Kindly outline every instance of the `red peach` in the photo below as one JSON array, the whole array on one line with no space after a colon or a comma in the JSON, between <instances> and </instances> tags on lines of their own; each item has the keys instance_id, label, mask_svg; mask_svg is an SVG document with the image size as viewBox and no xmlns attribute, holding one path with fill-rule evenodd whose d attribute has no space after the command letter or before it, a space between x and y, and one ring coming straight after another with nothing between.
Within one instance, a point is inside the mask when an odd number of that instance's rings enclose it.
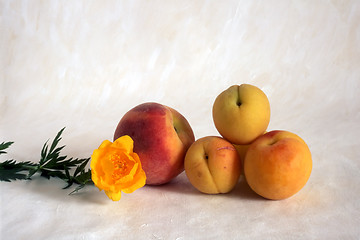
<instances>
[{"instance_id":1,"label":"red peach","mask_svg":"<svg viewBox=\"0 0 360 240\"><path fill-rule=\"evenodd\" d=\"M194 135L191 127L186 119L177 111L167 106L152 102L148 102L137 106L127 112L120 121L116 129L114 136L114 140L124 135L129 135L134 141L134 151L138 154L147 178L146 184L153 185L158 185L166 183L173 179L184 170L184 158L187 150L194 141Z\"/></svg>"}]
</instances>

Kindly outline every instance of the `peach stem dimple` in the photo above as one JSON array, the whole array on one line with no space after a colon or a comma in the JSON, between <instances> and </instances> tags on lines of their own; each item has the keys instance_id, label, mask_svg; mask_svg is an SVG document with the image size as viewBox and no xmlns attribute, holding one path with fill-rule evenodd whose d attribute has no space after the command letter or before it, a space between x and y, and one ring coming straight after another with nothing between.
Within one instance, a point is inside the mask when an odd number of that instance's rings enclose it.
<instances>
[{"instance_id":1,"label":"peach stem dimple","mask_svg":"<svg viewBox=\"0 0 360 240\"><path fill-rule=\"evenodd\" d=\"M271 139L271 141L267 144L271 146L277 143L277 139Z\"/></svg>"},{"instance_id":2,"label":"peach stem dimple","mask_svg":"<svg viewBox=\"0 0 360 240\"><path fill-rule=\"evenodd\" d=\"M237 96L237 100L236 104L239 108L240 107L242 103L240 99L240 95L239 90L240 86L238 86L238 92L237 90L238 95Z\"/></svg>"}]
</instances>

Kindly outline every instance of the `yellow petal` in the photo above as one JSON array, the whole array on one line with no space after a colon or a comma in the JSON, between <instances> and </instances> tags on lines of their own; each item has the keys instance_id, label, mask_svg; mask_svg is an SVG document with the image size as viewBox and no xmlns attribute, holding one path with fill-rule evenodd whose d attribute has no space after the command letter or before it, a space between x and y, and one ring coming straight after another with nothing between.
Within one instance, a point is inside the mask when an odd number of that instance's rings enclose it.
<instances>
[{"instance_id":1,"label":"yellow petal","mask_svg":"<svg viewBox=\"0 0 360 240\"><path fill-rule=\"evenodd\" d=\"M92 155L91 157L90 168L95 171L96 171L99 176L101 176L105 174L103 171L102 164L102 162L104 158L104 150L97 149L95 150L94 150Z\"/></svg>"},{"instance_id":2,"label":"yellow petal","mask_svg":"<svg viewBox=\"0 0 360 240\"><path fill-rule=\"evenodd\" d=\"M105 191L106 195L112 200L115 201L119 201L121 197L121 191L115 192L109 191Z\"/></svg>"},{"instance_id":3,"label":"yellow petal","mask_svg":"<svg viewBox=\"0 0 360 240\"><path fill-rule=\"evenodd\" d=\"M140 188L144 186L146 182L146 178L145 174L143 170L141 170L141 171L137 177L137 181L127 188L122 189L123 192L126 193L131 193Z\"/></svg>"},{"instance_id":4,"label":"yellow petal","mask_svg":"<svg viewBox=\"0 0 360 240\"><path fill-rule=\"evenodd\" d=\"M132 181L133 180L133 176L131 175L126 175L116 181L116 184L121 186L122 187L121 185L126 184Z\"/></svg>"},{"instance_id":5,"label":"yellow petal","mask_svg":"<svg viewBox=\"0 0 360 240\"><path fill-rule=\"evenodd\" d=\"M143 169L142 168L142 167L140 159L137 153L133 152L132 154L131 152L131 155L135 162L139 164L139 168Z\"/></svg>"},{"instance_id":6,"label":"yellow petal","mask_svg":"<svg viewBox=\"0 0 360 240\"><path fill-rule=\"evenodd\" d=\"M95 184L96 186L96 184L99 180L99 178L95 171L91 170L91 178L92 180Z\"/></svg>"},{"instance_id":7,"label":"yellow petal","mask_svg":"<svg viewBox=\"0 0 360 240\"><path fill-rule=\"evenodd\" d=\"M115 182L118 184L122 184L126 183L125 184L132 181L136 172L138 168L138 164L134 164L133 168L131 170L128 174L129 175L126 175L122 177Z\"/></svg>"},{"instance_id":8,"label":"yellow petal","mask_svg":"<svg viewBox=\"0 0 360 240\"><path fill-rule=\"evenodd\" d=\"M113 146L114 147L121 149L123 149L128 153L132 152L133 150L133 141L131 137L127 135L124 135L114 141Z\"/></svg>"},{"instance_id":9,"label":"yellow petal","mask_svg":"<svg viewBox=\"0 0 360 240\"><path fill-rule=\"evenodd\" d=\"M96 187L100 190L104 190L108 197L114 201L120 200L122 190L126 193L130 193L144 186L146 182L146 176L141 166L141 163L138 155L133 152L133 140L128 136L126 135L119 138L112 143L110 141L106 140L94 151L91 157L91 169L92 179Z\"/></svg>"},{"instance_id":10,"label":"yellow petal","mask_svg":"<svg viewBox=\"0 0 360 240\"><path fill-rule=\"evenodd\" d=\"M109 188L106 183L107 182L104 182L102 178L98 178L98 180L97 178L95 182L94 180L96 179L93 179L95 186L102 190L108 190Z\"/></svg>"},{"instance_id":11,"label":"yellow petal","mask_svg":"<svg viewBox=\"0 0 360 240\"><path fill-rule=\"evenodd\" d=\"M100 145L98 149L101 149L112 145L113 143L108 140L104 140L101 145Z\"/></svg>"},{"instance_id":12,"label":"yellow petal","mask_svg":"<svg viewBox=\"0 0 360 240\"><path fill-rule=\"evenodd\" d=\"M95 150L94 150L92 155L91 156L91 160L90 167L93 169L97 168L94 166L96 165L101 154L100 153L98 149L97 149Z\"/></svg>"}]
</instances>

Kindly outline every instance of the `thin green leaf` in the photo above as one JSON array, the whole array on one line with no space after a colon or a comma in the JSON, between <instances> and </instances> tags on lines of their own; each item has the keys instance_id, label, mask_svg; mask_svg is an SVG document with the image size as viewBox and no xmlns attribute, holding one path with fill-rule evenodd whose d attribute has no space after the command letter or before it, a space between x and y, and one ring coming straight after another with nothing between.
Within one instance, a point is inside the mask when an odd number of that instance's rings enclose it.
<instances>
[{"instance_id":1,"label":"thin green leaf","mask_svg":"<svg viewBox=\"0 0 360 240\"><path fill-rule=\"evenodd\" d=\"M9 182L15 180L23 180L28 179L27 174L23 172L32 169L36 168L36 164L29 162L21 162L17 163L16 161L12 160L7 160L7 161L0 163L0 181L5 181Z\"/></svg>"},{"instance_id":2,"label":"thin green leaf","mask_svg":"<svg viewBox=\"0 0 360 240\"><path fill-rule=\"evenodd\" d=\"M79 184L91 184L89 183L93 184L91 177L91 170L89 169L87 170L85 172L85 170L80 173L82 174L79 174L79 175L75 177L76 182Z\"/></svg>"},{"instance_id":3,"label":"thin green leaf","mask_svg":"<svg viewBox=\"0 0 360 240\"><path fill-rule=\"evenodd\" d=\"M65 174L67 179L70 179L71 177L70 173L68 169L64 168Z\"/></svg>"},{"instance_id":4,"label":"thin green leaf","mask_svg":"<svg viewBox=\"0 0 360 240\"><path fill-rule=\"evenodd\" d=\"M41 151L41 157L39 163L42 164L48 160L46 159L47 153L47 148L48 150L47 142L48 142L47 140L43 146L42 150Z\"/></svg>"},{"instance_id":5,"label":"thin green leaf","mask_svg":"<svg viewBox=\"0 0 360 240\"><path fill-rule=\"evenodd\" d=\"M5 154L8 152L4 151L2 151L10 147L10 145L11 145L15 142L2 142L0 145L0 154Z\"/></svg>"},{"instance_id":6,"label":"thin green leaf","mask_svg":"<svg viewBox=\"0 0 360 240\"><path fill-rule=\"evenodd\" d=\"M85 184L80 184L82 185L77 186L73 191L68 194L71 195L78 192L80 190L85 187Z\"/></svg>"},{"instance_id":7,"label":"thin green leaf","mask_svg":"<svg viewBox=\"0 0 360 240\"><path fill-rule=\"evenodd\" d=\"M38 173L36 172L40 169L38 168L36 169L34 169L30 170L27 176L27 179L31 179L32 176L36 173Z\"/></svg>"},{"instance_id":8,"label":"thin green leaf","mask_svg":"<svg viewBox=\"0 0 360 240\"><path fill-rule=\"evenodd\" d=\"M61 179L66 179L66 175L61 171L56 170L42 169L41 172L41 176L46 178L49 179L51 178L49 177L57 177Z\"/></svg>"},{"instance_id":9,"label":"thin green leaf","mask_svg":"<svg viewBox=\"0 0 360 240\"><path fill-rule=\"evenodd\" d=\"M65 127L63 128L59 131L54 139L50 148L49 152L51 152L55 149L56 145L60 142L61 138L61 134L62 134L65 128Z\"/></svg>"},{"instance_id":10,"label":"thin green leaf","mask_svg":"<svg viewBox=\"0 0 360 240\"><path fill-rule=\"evenodd\" d=\"M83 162L77 167L74 173L74 177L76 177L80 172L84 171L85 168L90 159L91 158L86 158L88 159L82 159Z\"/></svg>"},{"instance_id":11,"label":"thin green leaf","mask_svg":"<svg viewBox=\"0 0 360 240\"><path fill-rule=\"evenodd\" d=\"M73 191L68 194L71 195L77 192L81 189L83 188L87 185L92 185L94 184L91 178L91 170L89 169L86 171L82 171L80 175L74 180L76 180L75 182L79 184Z\"/></svg>"},{"instance_id":12,"label":"thin green leaf","mask_svg":"<svg viewBox=\"0 0 360 240\"><path fill-rule=\"evenodd\" d=\"M17 162L10 160L0 164L0 180L5 181L9 181L19 179L30 179L35 174L39 172L42 177L49 179L52 177L56 177L66 182L68 184L63 188L68 188L75 183L79 185L75 189L71 194L81 189L88 184L93 184L91 177L91 173L90 169L84 170L90 158L77 159L67 158L66 154L62 157L61 152L65 146L58 147L63 132L65 128L64 126L57 134L49 147L49 140L46 141L41 150L39 163L37 164L26 162ZM8 142L0 144L0 150L4 150L10 146L13 142ZM6 153L5 151L1 151L0 153Z\"/></svg>"}]
</instances>

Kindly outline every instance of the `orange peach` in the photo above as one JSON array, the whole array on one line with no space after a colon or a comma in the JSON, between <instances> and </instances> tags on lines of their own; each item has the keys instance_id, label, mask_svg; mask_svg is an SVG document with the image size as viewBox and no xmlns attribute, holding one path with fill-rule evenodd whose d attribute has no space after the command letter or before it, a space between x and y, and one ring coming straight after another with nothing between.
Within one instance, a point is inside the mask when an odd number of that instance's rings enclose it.
<instances>
[{"instance_id":1,"label":"orange peach","mask_svg":"<svg viewBox=\"0 0 360 240\"><path fill-rule=\"evenodd\" d=\"M173 179L184 170L184 158L187 150L194 141L194 135L191 127L185 117L175 110L167 106L151 102L139 105L128 111L119 122L114 135L114 140L124 135L129 135L134 141L134 151L138 154L147 178L145 184L154 185L158 185L166 183Z\"/></svg>"},{"instance_id":2,"label":"orange peach","mask_svg":"<svg viewBox=\"0 0 360 240\"><path fill-rule=\"evenodd\" d=\"M252 143L247 151L244 163L244 172L246 180L253 191L265 198L276 200L284 199L290 197L299 191L304 187L310 176L312 169L312 162L311 153L305 141L295 134L287 131L271 131L259 137Z\"/></svg>"},{"instance_id":3,"label":"orange peach","mask_svg":"<svg viewBox=\"0 0 360 240\"><path fill-rule=\"evenodd\" d=\"M231 191L235 186L239 178L241 170L241 163L237 151L231 143L220 137L210 136L201 138L194 142L188 150L185 159L185 172L192 185L201 192L211 194L226 193Z\"/></svg>"}]
</instances>

